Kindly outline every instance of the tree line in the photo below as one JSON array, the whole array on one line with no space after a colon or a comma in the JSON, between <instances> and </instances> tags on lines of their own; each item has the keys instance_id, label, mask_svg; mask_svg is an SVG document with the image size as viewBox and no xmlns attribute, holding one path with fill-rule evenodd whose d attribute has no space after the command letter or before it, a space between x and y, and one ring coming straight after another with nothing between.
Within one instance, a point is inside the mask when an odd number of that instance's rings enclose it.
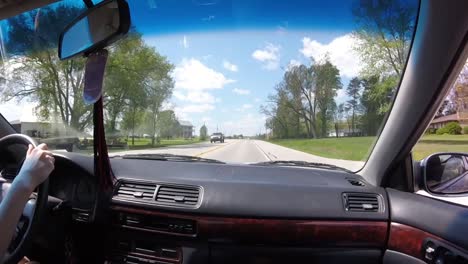
<instances>
[{"instance_id":1,"label":"tree line","mask_svg":"<svg viewBox=\"0 0 468 264\"><path fill-rule=\"evenodd\" d=\"M72 5L61 4L53 8L49 7L43 8L39 11L33 11L8 19L8 27L5 48L11 56L7 62L11 70L8 76L3 76L5 88L2 100L28 100L37 103L36 114L41 120L59 121L76 132L84 132L92 126L92 105L86 105L82 100L85 58L76 58L60 62L57 56L57 41L60 33L67 23L79 14L82 10ZM132 135L145 133L151 135L153 145L157 136L167 137L178 133L180 127L172 110L161 111L162 104L171 97L174 86L170 73L174 66L163 56L158 53L155 48L145 44L141 36L134 28L127 37L108 48L109 54L105 76L103 96L105 115L105 125L109 135Z\"/></svg>"},{"instance_id":2,"label":"tree line","mask_svg":"<svg viewBox=\"0 0 468 264\"><path fill-rule=\"evenodd\" d=\"M399 80L404 68L415 26L416 4L406 1L359 1L354 3L352 11L356 24L356 28L352 33L355 45L353 49L358 54L363 65L360 74L351 79L346 87L343 86L339 70L330 60L328 54L318 60L311 58L310 66L302 65L289 67L284 74L282 79L274 89L274 93L269 95L267 104L260 107L261 112L267 116L266 126L274 138L317 138L326 137L332 134L336 136L343 134L351 136L372 136L377 135L386 114L390 109L398 84ZM344 102L336 103L337 91L344 88L348 99Z\"/></svg>"}]
</instances>

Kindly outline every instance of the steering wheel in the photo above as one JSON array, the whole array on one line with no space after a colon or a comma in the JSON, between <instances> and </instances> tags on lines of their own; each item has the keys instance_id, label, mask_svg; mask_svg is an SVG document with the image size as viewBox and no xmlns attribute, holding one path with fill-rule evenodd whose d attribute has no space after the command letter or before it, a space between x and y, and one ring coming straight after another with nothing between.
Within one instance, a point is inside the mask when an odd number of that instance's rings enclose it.
<instances>
[{"instance_id":1,"label":"steering wheel","mask_svg":"<svg viewBox=\"0 0 468 264\"><path fill-rule=\"evenodd\" d=\"M37 195L32 195L26 204L17 226L12 240L4 257L0 262L1 263L16 263L23 258L25 252L31 244L32 237L38 225L40 219L46 207L48 199L48 178L43 183L38 186L37 190ZM26 150L29 143L36 147L36 142L31 138L22 134L11 134L0 139L0 153L5 153L6 148L14 144L20 144L26 146ZM3 193L7 191L11 184L6 182L0 174L0 196L3 197Z\"/></svg>"}]
</instances>

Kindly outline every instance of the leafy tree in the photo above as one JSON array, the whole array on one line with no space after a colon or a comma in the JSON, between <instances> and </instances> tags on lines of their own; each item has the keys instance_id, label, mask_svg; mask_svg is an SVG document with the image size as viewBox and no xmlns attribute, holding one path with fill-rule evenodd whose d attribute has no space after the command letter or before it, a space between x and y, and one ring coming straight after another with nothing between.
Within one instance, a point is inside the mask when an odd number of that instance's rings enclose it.
<instances>
[{"instance_id":1,"label":"leafy tree","mask_svg":"<svg viewBox=\"0 0 468 264\"><path fill-rule=\"evenodd\" d=\"M200 140L203 141L207 139L208 133L207 127L204 124L200 129Z\"/></svg>"},{"instance_id":2,"label":"leafy tree","mask_svg":"<svg viewBox=\"0 0 468 264\"><path fill-rule=\"evenodd\" d=\"M352 112L351 125L353 135L355 132L355 121L356 113L358 112L359 102L360 93L361 85L361 81L356 77L352 79L351 79L346 90L346 92L350 99L347 102Z\"/></svg>"},{"instance_id":3,"label":"leafy tree","mask_svg":"<svg viewBox=\"0 0 468 264\"><path fill-rule=\"evenodd\" d=\"M309 139L310 137L316 138L317 136L316 114L317 108L317 103L315 94L317 89L315 82L316 75L314 65L309 68L303 65L295 66L285 73L284 82L291 95L291 99L288 107L295 112L301 118L305 121L305 125ZM298 120L297 131L300 130L299 122Z\"/></svg>"},{"instance_id":4,"label":"leafy tree","mask_svg":"<svg viewBox=\"0 0 468 264\"><path fill-rule=\"evenodd\" d=\"M136 107L131 109L133 110L131 111L126 111L124 115L121 122L121 126L123 130L127 131L127 140L129 135L131 136L131 144L134 145L134 140L137 135L137 133L136 129L138 125L139 124L143 121L144 115L144 111L141 109Z\"/></svg>"},{"instance_id":5,"label":"leafy tree","mask_svg":"<svg viewBox=\"0 0 468 264\"><path fill-rule=\"evenodd\" d=\"M321 125L321 136L324 137L326 136L329 113L329 110L334 102L334 98L337 94L337 90L341 89L342 86L339 71L336 66L331 63L327 56L323 61L313 65L316 78L316 88L315 93L317 108L320 112L319 117Z\"/></svg>"},{"instance_id":6,"label":"leafy tree","mask_svg":"<svg viewBox=\"0 0 468 264\"><path fill-rule=\"evenodd\" d=\"M337 138L339 137L340 125L344 117L345 109L345 104L343 103L341 103L338 105L337 106L335 101L331 106L332 116L334 122L335 135Z\"/></svg>"},{"instance_id":7,"label":"leafy tree","mask_svg":"<svg viewBox=\"0 0 468 264\"><path fill-rule=\"evenodd\" d=\"M135 107L143 109L149 108L153 115L153 119L149 120L153 126L149 134L152 134L152 144L154 144L154 138L156 127L156 119L160 108L163 102L171 96L173 88L173 81L169 74L173 67L166 58L157 53L153 47L146 45L138 33L132 32L127 38L116 43L111 49L111 53L106 71L105 86L105 94L106 108L108 115L107 123L110 130L116 130L117 120L128 111L135 112Z\"/></svg>"},{"instance_id":8,"label":"leafy tree","mask_svg":"<svg viewBox=\"0 0 468 264\"><path fill-rule=\"evenodd\" d=\"M166 110L165 111L161 111L158 117L157 121L157 125L160 137L169 139L173 137L178 136L180 133L180 126L173 110Z\"/></svg>"},{"instance_id":9,"label":"leafy tree","mask_svg":"<svg viewBox=\"0 0 468 264\"><path fill-rule=\"evenodd\" d=\"M379 0L375 1L356 1L353 7L353 13L357 27L352 36L357 40L354 48L360 56L363 66L361 74L363 89L362 95L360 101L363 111L362 120L364 129L368 135L376 135L378 129L378 125L381 124L385 115L390 109L393 97L397 88L399 80L406 62L415 25L415 17L417 13L417 1L400 1Z\"/></svg>"},{"instance_id":10,"label":"leafy tree","mask_svg":"<svg viewBox=\"0 0 468 264\"><path fill-rule=\"evenodd\" d=\"M267 116L269 116L266 125L267 128L273 130L274 137L283 138L296 137L299 135L299 131L297 129L297 119L298 109L291 111L294 107L289 96L287 89L281 84L275 88L276 94L268 96L269 104L261 107L261 112Z\"/></svg>"},{"instance_id":11,"label":"leafy tree","mask_svg":"<svg viewBox=\"0 0 468 264\"><path fill-rule=\"evenodd\" d=\"M353 36L358 40L355 49L359 53L364 64L364 71L365 75L395 75L400 76L405 64L411 41L414 30L417 12L417 1L405 1L397 0L393 1L387 0L379 0L375 1L356 1L352 11L358 28L353 32Z\"/></svg>"},{"instance_id":12,"label":"leafy tree","mask_svg":"<svg viewBox=\"0 0 468 264\"><path fill-rule=\"evenodd\" d=\"M43 119L58 118L65 124L77 130L81 131L91 123L92 119L91 106L85 106L82 99L84 59L76 59L72 61L60 61L56 55L56 50L58 35L67 23L82 10L76 6L59 5L53 8L49 7L43 8L40 12L33 11L8 19L8 25L6 49L13 55L7 63L7 67L14 68L9 79L3 83L9 87L3 95L3 100L22 100L27 98L38 103L36 111L39 117Z\"/></svg>"},{"instance_id":13,"label":"leafy tree","mask_svg":"<svg viewBox=\"0 0 468 264\"><path fill-rule=\"evenodd\" d=\"M383 118L383 115L379 114L378 110L381 99L376 98L376 93L372 92L376 89L379 81L377 76L371 76L366 78L362 79L362 83L363 89L362 94L360 100L360 105L362 106L363 116L363 129L367 135L377 135L378 126Z\"/></svg>"}]
</instances>

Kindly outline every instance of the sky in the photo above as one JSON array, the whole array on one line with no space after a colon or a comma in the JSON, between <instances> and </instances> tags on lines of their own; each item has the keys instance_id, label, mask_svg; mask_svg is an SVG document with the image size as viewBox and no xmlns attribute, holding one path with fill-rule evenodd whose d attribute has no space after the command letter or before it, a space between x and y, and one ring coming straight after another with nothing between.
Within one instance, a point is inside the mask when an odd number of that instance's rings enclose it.
<instances>
[{"instance_id":1,"label":"sky","mask_svg":"<svg viewBox=\"0 0 468 264\"><path fill-rule=\"evenodd\" d=\"M144 42L153 47L175 66L171 75L175 82L172 98L164 105L164 109L173 109L180 120L190 121L195 127L196 135L202 125L206 124L209 134L218 131L228 135L238 134L253 135L265 132L265 117L260 112L260 106L266 103L267 96L273 93L275 85L280 82L285 71L293 65L303 64L310 65L312 56L317 60L327 54L340 71L344 88L350 79L358 74L362 65L357 54L351 48L356 44L350 34L354 28L354 22L351 13L351 1L340 0L330 1L266 1L188 0L184 1L134 0L129 2L132 18L132 27L143 35ZM33 119L33 102L9 102L0 104L0 111L8 120L21 119ZM344 89L338 92L336 100L341 103L347 100Z\"/></svg>"},{"instance_id":2,"label":"sky","mask_svg":"<svg viewBox=\"0 0 468 264\"><path fill-rule=\"evenodd\" d=\"M200 127L205 123L210 134L217 131L230 135L236 134L253 135L265 132L265 118L260 111L260 106L266 104L267 96L273 93L275 87L281 80L286 70L293 65L303 64L310 65L312 56L316 59L321 59L327 52L332 62L339 68L344 88L350 79L358 74L361 64L357 55L352 49L354 42L350 35L354 27L350 1L330 1L318 3L310 1L235 1L198 0L194 1L154 1L148 6L130 2L130 10L139 14L133 21L137 30L141 32L146 43L154 47L175 66L172 76L175 82L175 87L172 99L165 106L174 109L178 118L192 122L197 134ZM346 93L342 89L337 96L337 103L346 101Z\"/></svg>"}]
</instances>

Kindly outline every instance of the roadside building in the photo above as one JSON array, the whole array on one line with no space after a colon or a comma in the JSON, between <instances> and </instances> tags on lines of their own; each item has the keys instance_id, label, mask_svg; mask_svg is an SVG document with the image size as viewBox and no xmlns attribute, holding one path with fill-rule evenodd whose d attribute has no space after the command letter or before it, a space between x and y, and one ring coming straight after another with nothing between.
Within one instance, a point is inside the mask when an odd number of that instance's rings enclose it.
<instances>
[{"instance_id":1,"label":"roadside building","mask_svg":"<svg viewBox=\"0 0 468 264\"><path fill-rule=\"evenodd\" d=\"M450 115L442 116L435 118L434 118L430 124L429 128L435 130L443 127L447 124L451 122L455 122L460 123L459 113L455 113Z\"/></svg>"},{"instance_id":2,"label":"roadside building","mask_svg":"<svg viewBox=\"0 0 468 264\"><path fill-rule=\"evenodd\" d=\"M26 121L18 120L14 120L10 122L10 123L17 132L23 134L36 138L47 138L55 136L66 135L67 131L66 126L62 123L57 123L41 121L34 121L30 120Z\"/></svg>"},{"instance_id":3,"label":"roadside building","mask_svg":"<svg viewBox=\"0 0 468 264\"><path fill-rule=\"evenodd\" d=\"M193 138L193 134L194 126L188 121L181 120L179 121L180 129L180 137L185 138Z\"/></svg>"},{"instance_id":4,"label":"roadside building","mask_svg":"<svg viewBox=\"0 0 468 264\"><path fill-rule=\"evenodd\" d=\"M338 132L338 137L348 137L359 136L363 136L361 129L357 128L353 129L355 130L351 130L348 128L344 128L346 129L339 129ZM336 130L332 129L334 130L329 130L328 135L328 137L336 137Z\"/></svg>"}]
</instances>

